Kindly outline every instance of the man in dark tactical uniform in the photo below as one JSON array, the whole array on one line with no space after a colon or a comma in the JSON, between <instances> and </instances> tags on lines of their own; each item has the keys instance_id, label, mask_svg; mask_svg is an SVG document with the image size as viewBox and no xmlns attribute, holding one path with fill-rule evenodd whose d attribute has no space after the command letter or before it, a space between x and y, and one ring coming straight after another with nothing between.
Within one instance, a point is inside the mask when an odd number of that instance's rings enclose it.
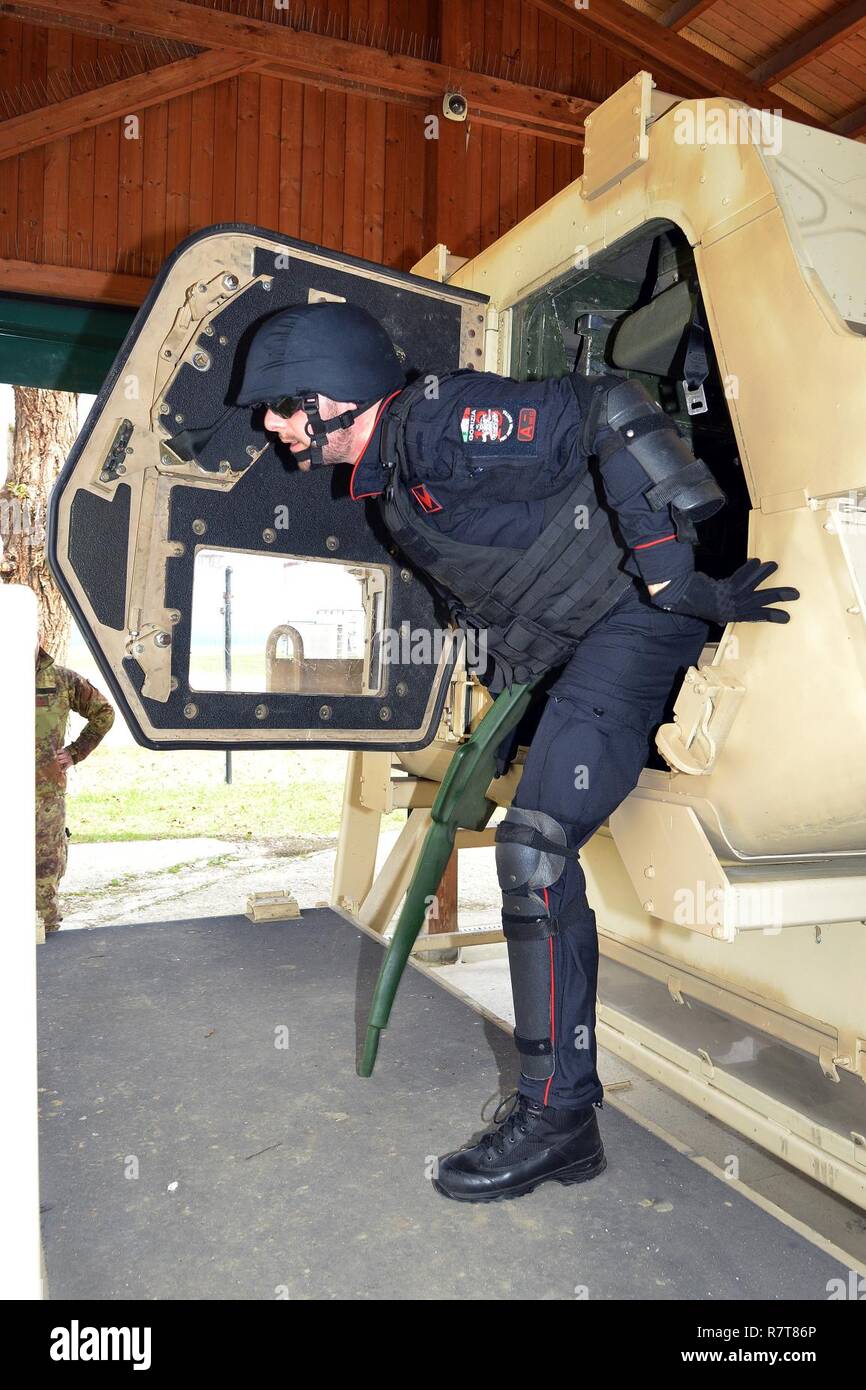
<instances>
[{"instance_id":1,"label":"man in dark tactical uniform","mask_svg":"<svg viewBox=\"0 0 866 1390\"><path fill-rule=\"evenodd\" d=\"M351 463L351 497L378 499L384 522L400 547L448 599L454 621L483 631L491 663L485 678L492 692L555 671L513 802L497 831L496 862L501 887L521 1072L513 1108L477 1143L441 1158L434 1184L443 1195L470 1202L522 1195L542 1181L585 1182L606 1166L596 1115L604 1093L596 1071L595 1014L598 942L578 850L636 785L669 696L685 668L698 661L711 622L788 621L789 613L771 604L798 598L797 589L757 588L778 566L751 558L727 580L713 580L693 569L694 525L725 504L716 482L640 383L612 376L519 382L493 374L461 371L407 385L391 342L381 325L357 305L331 303L295 306L266 320L251 341L238 405L266 404L264 423L289 448L299 468Z\"/></svg>"}]
</instances>

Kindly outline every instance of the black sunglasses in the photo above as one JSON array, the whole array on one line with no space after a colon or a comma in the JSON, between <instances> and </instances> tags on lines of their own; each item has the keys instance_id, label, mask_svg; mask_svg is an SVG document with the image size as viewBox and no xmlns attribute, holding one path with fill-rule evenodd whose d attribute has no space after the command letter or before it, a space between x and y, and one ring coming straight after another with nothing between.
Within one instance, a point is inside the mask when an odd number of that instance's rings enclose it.
<instances>
[{"instance_id":1,"label":"black sunglasses","mask_svg":"<svg viewBox=\"0 0 866 1390\"><path fill-rule=\"evenodd\" d=\"M289 419L302 407L304 396L286 396L274 401L266 401L262 403L268 409L283 418Z\"/></svg>"}]
</instances>

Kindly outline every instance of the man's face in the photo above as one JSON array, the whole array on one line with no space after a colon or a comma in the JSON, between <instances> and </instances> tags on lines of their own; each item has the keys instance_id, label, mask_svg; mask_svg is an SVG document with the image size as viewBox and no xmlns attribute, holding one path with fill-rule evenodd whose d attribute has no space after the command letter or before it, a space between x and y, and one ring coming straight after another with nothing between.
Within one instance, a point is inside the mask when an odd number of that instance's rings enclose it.
<instances>
[{"instance_id":1,"label":"man's face","mask_svg":"<svg viewBox=\"0 0 866 1390\"><path fill-rule=\"evenodd\" d=\"M265 429L278 435L282 443L288 446L293 454L306 450L310 443L306 428L308 422L306 413L300 409L287 419L268 408L264 418ZM351 462L357 450L355 443L356 426L336 430L329 435L322 451L323 462L330 465L345 462ZM354 403L336 402L323 395L318 395L319 410L322 420L329 420L349 409L354 409ZM309 471L311 464L309 459L297 459L297 465L303 471Z\"/></svg>"}]
</instances>

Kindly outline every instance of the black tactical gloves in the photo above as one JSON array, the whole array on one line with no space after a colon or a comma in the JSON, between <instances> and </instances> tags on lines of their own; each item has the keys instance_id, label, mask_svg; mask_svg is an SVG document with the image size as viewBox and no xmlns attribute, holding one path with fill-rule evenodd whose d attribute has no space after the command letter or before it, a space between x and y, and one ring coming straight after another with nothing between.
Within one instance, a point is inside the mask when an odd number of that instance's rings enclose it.
<instances>
[{"instance_id":1,"label":"black tactical gloves","mask_svg":"<svg viewBox=\"0 0 866 1390\"><path fill-rule=\"evenodd\" d=\"M787 623L791 616L786 610L769 606L774 603L793 601L800 597L799 590L790 587L758 589L759 585L779 568L776 562L763 562L753 557L727 578L718 581L696 571L671 581L650 598L655 606L677 613L696 617L722 625L732 622L761 621Z\"/></svg>"}]
</instances>

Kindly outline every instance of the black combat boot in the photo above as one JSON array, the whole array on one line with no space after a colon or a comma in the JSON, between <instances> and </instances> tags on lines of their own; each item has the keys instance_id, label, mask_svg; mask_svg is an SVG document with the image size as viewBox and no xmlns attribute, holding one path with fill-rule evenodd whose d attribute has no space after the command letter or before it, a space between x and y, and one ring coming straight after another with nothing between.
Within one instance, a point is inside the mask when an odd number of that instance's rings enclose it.
<instances>
[{"instance_id":1,"label":"black combat boot","mask_svg":"<svg viewBox=\"0 0 866 1390\"><path fill-rule=\"evenodd\" d=\"M604 1170L606 1163L594 1105L577 1111L545 1106L518 1093L501 1104L494 1116L495 1129L483 1136L477 1144L441 1157L433 1185L440 1194L456 1200L474 1202L505 1200L527 1194L544 1181L555 1180L566 1185L590 1180ZM500 1112L508 1102L513 1107L499 1120Z\"/></svg>"}]
</instances>

